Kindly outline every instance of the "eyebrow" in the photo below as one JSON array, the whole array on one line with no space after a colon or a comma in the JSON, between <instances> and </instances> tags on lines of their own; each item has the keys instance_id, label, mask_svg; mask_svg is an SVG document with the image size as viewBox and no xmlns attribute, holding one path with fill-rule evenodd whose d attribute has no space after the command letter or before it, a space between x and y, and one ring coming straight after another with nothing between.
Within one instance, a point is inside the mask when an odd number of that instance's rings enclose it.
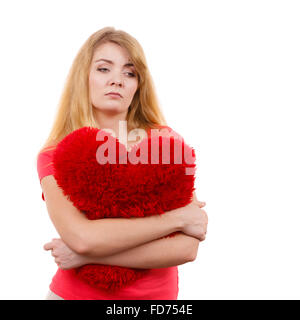
<instances>
[{"instance_id":1,"label":"eyebrow","mask_svg":"<svg viewBox=\"0 0 300 320\"><path fill-rule=\"evenodd\" d=\"M101 58L101 59L96 60L95 63L100 61L104 61L108 63L113 65L114 64L113 61L106 59ZM124 66L126 67L130 66L129 67L133 66L134 68L134 64L129 62L127 63L125 63Z\"/></svg>"}]
</instances>

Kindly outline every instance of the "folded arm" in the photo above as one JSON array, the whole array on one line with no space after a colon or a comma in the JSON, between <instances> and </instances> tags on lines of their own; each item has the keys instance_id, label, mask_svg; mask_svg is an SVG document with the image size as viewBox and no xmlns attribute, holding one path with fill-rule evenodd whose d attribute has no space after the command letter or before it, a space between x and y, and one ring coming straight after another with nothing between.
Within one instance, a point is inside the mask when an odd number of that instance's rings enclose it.
<instances>
[{"instance_id":1,"label":"folded arm","mask_svg":"<svg viewBox=\"0 0 300 320\"><path fill-rule=\"evenodd\" d=\"M41 182L47 208L50 218L63 241L73 250L78 253L93 256L101 257L118 253L160 238L174 232L183 230L184 222L181 208L170 211L164 214L138 218L110 218L94 220L88 220L85 215L78 210L67 198L57 184L52 174L43 178Z\"/></svg>"},{"instance_id":2,"label":"folded arm","mask_svg":"<svg viewBox=\"0 0 300 320\"><path fill-rule=\"evenodd\" d=\"M61 239L52 239L52 241L44 245L44 250L51 250L56 263L62 269L70 269L79 267L88 264L98 264L141 269L148 269L163 268L180 265L195 260L197 255L197 251L200 240L186 235L180 232L173 237L169 237L155 240L131 249L111 255L103 257L89 256L77 253L67 246L65 242Z\"/></svg>"},{"instance_id":3,"label":"folded arm","mask_svg":"<svg viewBox=\"0 0 300 320\"><path fill-rule=\"evenodd\" d=\"M167 219L167 213L157 217L160 220L149 222L151 218L155 218L155 216L150 217L136 218L142 224L131 224L132 219L103 219L90 221L67 200L55 186L51 192L51 182L55 185L55 181L53 177L49 175L50 182L44 183L48 177L43 179L46 202L50 217L62 239L56 239L44 246L44 250L52 250L52 254L56 259L56 263L62 268L68 269L91 263L98 264L114 265L126 267L147 269L156 268L162 268L182 264L196 259L199 242L198 238L185 234L181 232L173 237L162 238L167 231L166 235L178 230L170 227L175 216L173 211ZM87 253L87 251L79 248L78 243L89 237L87 235L91 236L96 240L94 244L94 249ZM137 243L130 248L122 249L123 241L128 245L128 237L131 233L129 231L133 232L136 237ZM104 239L107 241L115 241L114 248L118 248L118 252L110 252L111 246L105 246ZM58 214L55 210L54 200L63 202L63 206L58 208ZM193 202L202 208L205 204L198 201L195 192ZM85 222L95 222L94 228L89 229ZM152 230L155 226L159 228L159 232L155 234ZM86 226L85 232L91 232L86 234L80 232ZM156 238L149 241L154 234ZM103 233L108 236L102 239ZM102 246L97 248L97 243ZM132 243L134 238L130 238ZM140 244L142 238L144 242Z\"/></svg>"},{"instance_id":4,"label":"folded arm","mask_svg":"<svg viewBox=\"0 0 300 320\"><path fill-rule=\"evenodd\" d=\"M154 268L163 268L180 265L189 262L193 261L196 259L199 242L199 240L193 237L188 236L182 233L176 235L173 237L169 237L156 240L147 243L131 249L112 255L103 257L89 256L83 255L82 265L85 264L97 264L112 265L131 268L151 269Z\"/></svg>"},{"instance_id":5,"label":"folded arm","mask_svg":"<svg viewBox=\"0 0 300 320\"><path fill-rule=\"evenodd\" d=\"M151 269L154 268L164 268L179 265L196 260L200 240L194 237L191 237L181 232L172 237L168 237L154 240L131 249L120 252L119 253L103 257L91 256L82 255L82 265L87 264L97 264L112 265L131 268ZM205 206L205 203L200 202L197 198L195 191L193 194L193 201L197 203L201 207Z\"/></svg>"}]
</instances>

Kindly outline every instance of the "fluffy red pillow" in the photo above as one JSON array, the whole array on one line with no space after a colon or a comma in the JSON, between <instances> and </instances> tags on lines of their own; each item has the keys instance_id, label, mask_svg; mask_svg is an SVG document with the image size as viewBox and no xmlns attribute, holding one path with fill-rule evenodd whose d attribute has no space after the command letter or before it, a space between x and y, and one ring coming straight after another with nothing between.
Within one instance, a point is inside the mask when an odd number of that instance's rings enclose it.
<instances>
[{"instance_id":1,"label":"fluffy red pillow","mask_svg":"<svg viewBox=\"0 0 300 320\"><path fill-rule=\"evenodd\" d=\"M123 144L106 131L91 127L83 127L67 135L57 146L53 154L54 176L58 185L75 207L83 213L91 220L105 218L121 217L125 218L136 217L141 217L164 213L170 210L185 206L191 202L193 197L195 174L195 154L194 149L185 144L184 140L175 137L148 136L128 152ZM88 264L75 269L77 277L94 287L113 291L133 283L150 270L144 269L137 269L114 266L94 264ZM173 237L176 233L168 235ZM106 156L109 160L105 163ZM138 162L139 156L142 163Z\"/></svg>"}]
</instances>

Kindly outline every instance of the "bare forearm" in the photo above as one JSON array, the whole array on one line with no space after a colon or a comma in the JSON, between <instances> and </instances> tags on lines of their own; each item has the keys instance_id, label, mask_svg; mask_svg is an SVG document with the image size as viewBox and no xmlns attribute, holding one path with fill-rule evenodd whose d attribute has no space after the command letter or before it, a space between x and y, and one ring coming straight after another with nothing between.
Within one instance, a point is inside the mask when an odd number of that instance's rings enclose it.
<instances>
[{"instance_id":1,"label":"bare forearm","mask_svg":"<svg viewBox=\"0 0 300 320\"><path fill-rule=\"evenodd\" d=\"M112 255L103 257L91 256L85 256L84 260L86 263L110 265L133 268L149 269L158 268L164 268L183 264L187 262L195 260L196 253L198 248L199 240L193 237L188 236L182 233L181 233L171 237L155 240L131 249Z\"/></svg>"},{"instance_id":2,"label":"bare forearm","mask_svg":"<svg viewBox=\"0 0 300 320\"><path fill-rule=\"evenodd\" d=\"M171 233L176 231L180 231L182 227L182 222L180 213L181 209L180 208L165 213L165 214L147 217L129 218L113 218L94 220L88 221L87 228L84 229L86 234L82 237L85 239L86 249L83 253L88 256L94 256L103 257L108 255L112 255L125 250L130 249L148 242L154 240L158 239Z\"/></svg>"}]
</instances>

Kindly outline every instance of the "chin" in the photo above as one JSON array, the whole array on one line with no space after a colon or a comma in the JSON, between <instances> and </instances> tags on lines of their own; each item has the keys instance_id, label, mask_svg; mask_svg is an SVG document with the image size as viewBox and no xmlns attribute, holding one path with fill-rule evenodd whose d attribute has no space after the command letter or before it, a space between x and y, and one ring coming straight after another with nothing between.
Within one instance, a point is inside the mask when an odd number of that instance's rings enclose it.
<instances>
[{"instance_id":1,"label":"chin","mask_svg":"<svg viewBox=\"0 0 300 320\"><path fill-rule=\"evenodd\" d=\"M104 107L102 106L99 108L95 108L97 111L109 113L119 113L124 112L128 110L128 108L125 108L119 105L115 104L116 105L108 105Z\"/></svg>"}]
</instances>

